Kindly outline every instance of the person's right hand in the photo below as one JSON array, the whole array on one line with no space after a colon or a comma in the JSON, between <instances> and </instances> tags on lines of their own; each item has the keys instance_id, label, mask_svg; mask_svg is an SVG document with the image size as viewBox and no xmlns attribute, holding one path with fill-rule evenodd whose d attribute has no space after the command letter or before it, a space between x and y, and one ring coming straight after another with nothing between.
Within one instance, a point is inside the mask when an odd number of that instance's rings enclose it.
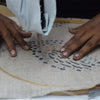
<instances>
[{"instance_id":1,"label":"person's right hand","mask_svg":"<svg viewBox=\"0 0 100 100\"><path fill-rule=\"evenodd\" d=\"M2 38L5 42L8 48L9 52L12 57L15 57L17 55L16 48L14 42L15 39L21 47L25 50L29 50L30 49L26 42L25 43L24 38L28 38L31 37L32 34L30 32L26 32L20 29L18 25L13 21L7 17L2 15L1 13L0 16L0 40Z\"/></svg>"}]
</instances>

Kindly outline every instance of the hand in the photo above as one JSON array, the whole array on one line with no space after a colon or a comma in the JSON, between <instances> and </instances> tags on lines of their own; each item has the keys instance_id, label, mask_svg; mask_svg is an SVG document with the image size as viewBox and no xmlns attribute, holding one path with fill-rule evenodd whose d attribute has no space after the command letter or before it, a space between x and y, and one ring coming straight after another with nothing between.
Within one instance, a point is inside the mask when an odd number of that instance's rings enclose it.
<instances>
[{"instance_id":1,"label":"hand","mask_svg":"<svg viewBox=\"0 0 100 100\"><path fill-rule=\"evenodd\" d=\"M79 60L85 56L87 54L99 44L100 40L100 14L99 14L85 24L77 28L71 29L73 28L69 28L69 32L75 34L61 49L62 55L62 57L66 58L70 56L77 50L79 50L76 54L75 52L73 59L75 60Z\"/></svg>"},{"instance_id":2,"label":"hand","mask_svg":"<svg viewBox=\"0 0 100 100\"><path fill-rule=\"evenodd\" d=\"M31 37L32 34L28 32L26 32L20 29L18 25L13 21L8 18L7 17L0 14L0 40L2 38L6 43L10 54L13 58L14 57L17 55L16 49L14 43L14 38L16 40L21 47L25 50L29 50L29 46L27 44L24 40L23 38L27 38Z\"/></svg>"}]
</instances>

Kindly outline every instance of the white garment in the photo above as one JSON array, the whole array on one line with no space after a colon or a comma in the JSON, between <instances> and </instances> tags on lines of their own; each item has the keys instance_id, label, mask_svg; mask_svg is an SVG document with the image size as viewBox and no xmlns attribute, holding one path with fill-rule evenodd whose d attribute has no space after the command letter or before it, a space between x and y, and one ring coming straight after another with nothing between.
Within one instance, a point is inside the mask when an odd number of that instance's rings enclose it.
<instances>
[{"instance_id":1,"label":"white garment","mask_svg":"<svg viewBox=\"0 0 100 100\"><path fill-rule=\"evenodd\" d=\"M20 23L22 26L24 30L32 32L36 32L44 35L48 35L52 28L56 15L56 0L44 0L45 15L44 13L46 25L44 29L42 29L41 22L41 15L40 4L40 0L6 0L7 2L7 6L16 16L20 22Z\"/></svg>"}]
</instances>

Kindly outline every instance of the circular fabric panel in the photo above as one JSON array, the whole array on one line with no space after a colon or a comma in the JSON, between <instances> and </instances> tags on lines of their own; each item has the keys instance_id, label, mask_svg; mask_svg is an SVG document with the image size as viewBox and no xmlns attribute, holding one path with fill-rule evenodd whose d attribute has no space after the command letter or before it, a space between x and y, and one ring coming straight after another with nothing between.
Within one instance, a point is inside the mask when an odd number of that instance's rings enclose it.
<instances>
[{"instance_id":1,"label":"circular fabric panel","mask_svg":"<svg viewBox=\"0 0 100 100\"><path fill-rule=\"evenodd\" d=\"M29 89L28 91L32 91L36 92L34 96L38 96L36 87L40 88L40 90L38 91L42 91L41 89L41 88L46 91L46 92L42 94L42 92L39 94L42 95L44 95L49 93L50 92L66 90L78 90L91 88L95 86L96 85L100 84L100 48L99 46L89 54L82 59L78 61L74 61L73 59L73 55L70 57L65 59L61 57L61 53L59 51L61 46L62 46L73 36L67 31L68 27L76 27L80 25L76 24L68 24L62 23L64 24L59 23L55 24L52 31L48 37L43 36L33 33L33 35L31 39L27 40L29 45L31 49L30 51L25 51L19 47L17 43L16 42L17 53L18 51L17 57L13 58L9 55L6 45L2 45L0 51L0 70L5 74L11 78L12 78L18 81L23 81L23 86L25 82L26 83L33 85L34 85L33 91ZM10 90L12 90L12 88L18 88L14 86L12 86ZM9 87L9 82L8 85L7 87ZM17 83L18 82L14 83L17 84ZM1 89L1 85L0 87Z\"/></svg>"}]
</instances>

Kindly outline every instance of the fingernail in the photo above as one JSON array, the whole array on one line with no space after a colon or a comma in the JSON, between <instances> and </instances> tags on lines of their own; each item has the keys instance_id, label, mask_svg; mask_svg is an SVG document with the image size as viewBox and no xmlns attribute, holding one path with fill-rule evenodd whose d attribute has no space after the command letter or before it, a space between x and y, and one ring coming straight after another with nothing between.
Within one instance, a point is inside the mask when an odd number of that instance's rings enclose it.
<instances>
[{"instance_id":1,"label":"fingernail","mask_svg":"<svg viewBox=\"0 0 100 100\"><path fill-rule=\"evenodd\" d=\"M28 51L29 47L28 45L23 46L26 48L24 49L27 49Z\"/></svg>"},{"instance_id":2,"label":"fingernail","mask_svg":"<svg viewBox=\"0 0 100 100\"><path fill-rule=\"evenodd\" d=\"M65 50L65 48L63 48L62 47L61 52L64 52Z\"/></svg>"},{"instance_id":3,"label":"fingernail","mask_svg":"<svg viewBox=\"0 0 100 100\"><path fill-rule=\"evenodd\" d=\"M79 53L76 53L74 56L77 58L80 56Z\"/></svg>"},{"instance_id":4,"label":"fingernail","mask_svg":"<svg viewBox=\"0 0 100 100\"><path fill-rule=\"evenodd\" d=\"M17 54L16 53L15 50L11 50L10 54L11 53L13 55Z\"/></svg>"},{"instance_id":5,"label":"fingernail","mask_svg":"<svg viewBox=\"0 0 100 100\"><path fill-rule=\"evenodd\" d=\"M68 54L68 52L64 52L63 55L63 56L67 56Z\"/></svg>"}]
</instances>

